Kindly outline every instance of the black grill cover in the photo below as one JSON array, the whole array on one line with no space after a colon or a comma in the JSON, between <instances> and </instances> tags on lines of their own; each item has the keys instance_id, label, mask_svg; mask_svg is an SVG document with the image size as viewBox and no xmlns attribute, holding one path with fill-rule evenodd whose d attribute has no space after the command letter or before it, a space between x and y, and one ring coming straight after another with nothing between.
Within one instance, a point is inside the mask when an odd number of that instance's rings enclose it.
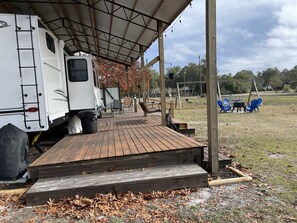
<instances>
[{"instance_id":1,"label":"black grill cover","mask_svg":"<svg viewBox=\"0 0 297 223\"><path fill-rule=\"evenodd\" d=\"M22 174L26 171L28 164L28 158L29 142L27 133L21 130L12 124L7 124L9 125L3 126L0 130L0 180L11 180L16 179Z\"/></svg>"}]
</instances>

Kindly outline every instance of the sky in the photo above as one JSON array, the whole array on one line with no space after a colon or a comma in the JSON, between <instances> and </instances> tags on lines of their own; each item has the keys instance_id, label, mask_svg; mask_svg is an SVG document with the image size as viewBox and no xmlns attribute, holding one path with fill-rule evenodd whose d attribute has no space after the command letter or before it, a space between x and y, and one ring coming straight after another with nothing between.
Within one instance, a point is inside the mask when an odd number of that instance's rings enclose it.
<instances>
[{"instance_id":1,"label":"sky","mask_svg":"<svg viewBox=\"0 0 297 223\"><path fill-rule=\"evenodd\" d=\"M243 70L252 70L255 74L269 68L276 67L282 71L284 69L292 69L297 63L297 0L217 0L217 65L219 74L236 74L236 72ZM191 63L198 63L198 57L205 58L206 51L205 40L205 0L193 0L191 6L187 7L176 21L168 28L164 34L165 54L165 68L172 66L179 66L183 67ZM149 61L158 55L157 40L146 53L145 58ZM153 69L158 70L158 65L154 64Z\"/></svg>"}]
</instances>

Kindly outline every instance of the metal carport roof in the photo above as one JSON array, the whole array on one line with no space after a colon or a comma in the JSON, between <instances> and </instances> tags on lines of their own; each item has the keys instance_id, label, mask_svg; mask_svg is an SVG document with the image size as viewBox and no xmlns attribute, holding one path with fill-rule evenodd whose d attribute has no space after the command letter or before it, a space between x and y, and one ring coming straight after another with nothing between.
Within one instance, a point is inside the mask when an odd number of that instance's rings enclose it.
<instances>
[{"instance_id":1,"label":"metal carport roof","mask_svg":"<svg viewBox=\"0 0 297 223\"><path fill-rule=\"evenodd\" d=\"M42 20L57 37L65 41L65 45L72 55L77 52L85 52L126 65L131 65L132 59L137 60L141 54L141 48L144 53L157 38L157 21L162 22L164 31L187 6L192 0L33 0L29 1L15 0L2 0L0 3L0 13L8 13L37 14Z\"/></svg>"}]
</instances>

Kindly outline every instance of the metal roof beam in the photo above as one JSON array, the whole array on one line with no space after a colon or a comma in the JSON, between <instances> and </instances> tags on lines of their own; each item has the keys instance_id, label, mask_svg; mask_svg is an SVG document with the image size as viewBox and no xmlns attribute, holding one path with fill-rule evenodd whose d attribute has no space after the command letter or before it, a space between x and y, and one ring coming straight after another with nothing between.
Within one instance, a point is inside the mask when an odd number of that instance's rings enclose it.
<instances>
[{"instance_id":1,"label":"metal roof beam","mask_svg":"<svg viewBox=\"0 0 297 223\"><path fill-rule=\"evenodd\" d=\"M75 7L76 13L80 21L83 21L80 10L78 6L79 5L75 5ZM85 36L85 41L86 39L87 46L89 49L90 51L89 42L87 36ZM83 28L80 24L80 27L83 31ZM79 30L79 27L78 28Z\"/></svg>"},{"instance_id":2,"label":"metal roof beam","mask_svg":"<svg viewBox=\"0 0 297 223\"><path fill-rule=\"evenodd\" d=\"M157 22L157 19L152 16L139 11L135 10L135 7L131 8L125 6L121 4L114 2L111 0L104 0L104 1L112 3L120 8L122 8L130 11L134 13L139 14L135 17L142 16L143 20L145 16L146 17L150 19L156 20ZM168 22L164 21L161 22L167 25L171 25Z\"/></svg>"},{"instance_id":3,"label":"metal roof beam","mask_svg":"<svg viewBox=\"0 0 297 223\"><path fill-rule=\"evenodd\" d=\"M123 49L131 50L136 53L139 53L137 50L133 49L120 45L122 44L117 44L115 43L111 42L109 43L118 47L125 48ZM80 37L87 36L90 37L94 37L91 35L87 34L83 33L85 34L80 34L75 36ZM66 34L57 34L55 35L61 37L66 36L70 36ZM108 43L108 41L104 40L106 39L98 38L100 41L103 41ZM69 41L68 39L67 41ZM94 45L96 45L95 43Z\"/></svg>"},{"instance_id":4,"label":"metal roof beam","mask_svg":"<svg viewBox=\"0 0 297 223\"><path fill-rule=\"evenodd\" d=\"M87 48L83 48L79 50L74 52L74 53L83 52L88 54L95 55L99 57L103 58L110 61L125 65L130 66L130 64L125 62L124 60L120 61L121 60L115 60L111 58L104 56L106 55L98 54L98 52L92 51L93 52L88 52Z\"/></svg>"},{"instance_id":5,"label":"metal roof beam","mask_svg":"<svg viewBox=\"0 0 297 223\"><path fill-rule=\"evenodd\" d=\"M135 20L138 16L142 16L143 18L146 17L151 20L153 19L155 20L157 19L152 16L149 16L139 12L135 11L136 10L133 11L130 9L126 7L120 5L117 7L120 7L125 13L127 9L128 10L132 12L130 13L138 13L138 15L129 20L129 19L118 16L114 14L114 12L109 12L109 10L106 11L102 9L96 7L87 3L76 0L59 2L49 1L33 0L29 1L32 3L43 4L51 4L56 5L54 4L72 5L79 4L93 9L100 12L105 13L109 15L112 15L117 18L141 27L156 32L157 30L157 28L154 29L150 28L144 24L144 25L138 23L132 20ZM22 0L11 0L8 2L16 2L20 3L23 2L28 3L28 1ZM103 1L106 3L107 2L111 2L106 0L102 0L100 1L99 0L96 4L100 2ZM170 25L165 21L161 21L164 23ZM117 11L120 9L116 9L115 12Z\"/></svg>"},{"instance_id":6,"label":"metal roof beam","mask_svg":"<svg viewBox=\"0 0 297 223\"><path fill-rule=\"evenodd\" d=\"M117 52L115 51L109 50L108 48L100 47L99 51L100 53L101 49L107 51L107 54L104 54L108 56L109 55L111 54L109 53L117 54ZM64 41L65 43L71 41L73 41L73 39L69 39ZM82 40L75 40L78 41L82 43L88 43ZM128 56L124 54L120 54L121 56L126 58ZM66 45L69 47L75 46L77 45L73 44L71 45ZM92 46L95 47L95 44L89 43L91 47Z\"/></svg>"},{"instance_id":7,"label":"metal roof beam","mask_svg":"<svg viewBox=\"0 0 297 223\"><path fill-rule=\"evenodd\" d=\"M162 5L164 2L164 0L160 1L160 2L156 8L153 14L153 16L157 13L159 9ZM143 30L138 37L136 42L138 42L139 41L146 30ZM131 53L132 53L130 50L129 57ZM149 23L152 21L150 20L148 23ZM159 22L161 22L160 20Z\"/></svg>"},{"instance_id":8,"label":"metal roof beam","mask_svg":"<svg viewBox=\"0 0 297 223\"><path fill-rule=\"evenodd\" d=\"M110 22L109 29L109 33L113 32L112 31L113 19L113 14L111 14ZM108 51L110 49L110 45L111 37L109 34L108 47ZM114 4L112 4L112 12L114 9Z\"/></svg>"},{"instance_id":9,"label":"metal roof beam","mask_svg":"<svg viewBox=\"0 0 297 223\"><path fill-rule=\"evenodd\" d=\"M125 63L122 61L117 61L111 58L108 58L102 55L98 55L95 51L91 52L88 52L86 48L85 52L84 50L73 52L76 53L82 52L88 54L95 55L106 60L114 62L120 64L129 66L129 64Z\"/></svg>"},{"instance_id":10,"label":"metal roof beam","mask_svg":"<svg viewBox=\"0 0 297 223\"><path fill-rule=\"evenodd\" d=\"M123 44L129 43L130 46L137 44L142 45L138 43L127 39L125 39L122 37L111 34L104 31L102 31L96 28L93 29L95 30L99 32L99 36L102 33L103 34L112 36L112 38L116 38L118 43L119 42L121 42L118 40L123 40L124 42ZM70 19L64 18L60 18L59 20L64 20L74 23L76 23L87 28L92 29L94 28L92 28L92 27ZM70 28L65 26L63 27L61 27L54 29L54 31L60 28ZM46 22L45 24L50 24L50 22ZM147 47L143 45L144 48L147 49ZM52 20L56 22L57 20ZM95 37L98 38L98 36ZM104 37L107 38L106 36ZM107 39L105 40L108 41ZM56 23L55 25L57 25Z\"/></svg>"},{"instance_id":11,"label":"metal roof beam","mask_svg":"<svg viewBox=\"0 0 297 223\"><path fill-rule=\"evenodd\" d=\"M124 33L123 38L125 38L127 34L129 26L130 26L130 22L129 24L128 22ZM133 11L136 6L137 2L137 1L137 0L134 2L133 9ZM124 43L123 39L121 45L124 45L123 41ZM121 49L121 46L118 51L119 53ZM131 16L132 18L132 13ZM144 46L139 46L142 47Z\"/></svg>"},{"instance_id":12,"label":"metal roof beam","mask_svg":"<svg viewBox=\"0 0 297 223\"><path fill-rule=\"evenodd\" d=\"M99 45L98 38L95 37L98 36L98 31L93 28L97 27L97 22L95 21L97 21L96 17L97 19L96 13L95 13L93 8L89 8L89 15L91 23L92 29L93 38L95 45L96 51L100 52L99 51ZM89 0L88 0L88 4L90 4L90 1L91 1L93 5L93 0Z\"/></svg>"},{"instance_id":13,"label":"metal roof beam","mask_svg":"<svg viewBox=\"0 0 297 223\"><path fill-rule=\"evenodd\" d=\"M78 0L72 0L79 4L83 5L87 7L90 7L96 10L113 16L117 18L131 23L136 25L150 30L156 32L157 30L157 26L156 29L149 28L145 23L143 25L133 21L134 20L138 17L141 16L143 21L145 21L145 17L146 18L150 20L150 21L153 20L157 21L157 19L152 16L144 14L144 13L134 10L136 9L131 9L125 6L118 3L114 2L110 0L104 0L98 1L94 4L93 5L87 4ZM95 5L103 1L105 6L106 11L103 10L96 7ZM116 12L121 9L122 9L124 13L126 18L125 18L115 15L115 11ZM106 3L107 1L109 4L113 4L117 6L119 6L114 10L110 11ZM131 14L133 13L138 14L136 15L130 19L128 18L127 13L127 9ZM161 21L165 24L169 25L169 23L165 21Z\"/></svg>"},{"instance_id":14,"label":"metal roof beam","mask_svg":"<svg viewBox=\"0 0 297 223\"><path fill-rule=\"evenodd\" d=\"M120 16L115 15L115 13L113 12L109 12L108 8L106 4L106 0L101 0L105 2L106 11L102 9L98 8L94 6L89 5L83 2L81 2L77 0L72 0L75 2L84 6L92 8L97 11L113 16L118 19L123 20L130 23L146 29L148 29L155 32L157 31L157 28L153 29L146 26L133 21L135 18L129 20L127 17L128 16L124 16L127 18L124 18ZM125 14L126 11L124 11L129 9L121 8L123 9ZM115 12L119 10L117 8L117 10ZM140 12L139 15L141 15ZM132 11L131 13L133 13Z\"/></svg>"},{"instance_id":15,"label":"metal roof beam","mask_svg":"<svg viewBox=\"0 0 297 223\"><path fill-rule=\"evenodd\" d=\"M69 16L64 6L65 5L59 4L57 5L52 5L57 14L61 17L61 15L62 14L63 17L69 17ZM66 30L66 31L71 37L72 35L77 42L77 37L76 39L73 31L71 33L73 34L71 35L69 31L70 30ZM66 21L71 28L73 29L72 26L72 24L71 24L67 21ZM80 47L81 47L80 43L78 43ZM61 14L60 13L59 10L61 10Z\"/></svg>"}]
</instances>

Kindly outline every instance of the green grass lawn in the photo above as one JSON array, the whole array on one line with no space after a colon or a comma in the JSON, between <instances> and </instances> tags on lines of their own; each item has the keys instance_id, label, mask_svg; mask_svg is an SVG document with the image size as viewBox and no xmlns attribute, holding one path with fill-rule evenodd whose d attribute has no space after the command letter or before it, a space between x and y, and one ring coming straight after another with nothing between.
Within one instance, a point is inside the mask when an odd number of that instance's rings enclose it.
<instances>
[{"instance_id":1,"label":"green grass lawn","mask_svg":"<svg viewBox=\"0 0 297 223\"><path fill-rule=\"evenodd\" d=\"M295 96L262 96L263 100L263 104L259 112L247 113L218 113L219 141L220 150L234 157L233 162L239 163L249 174L255 178L254 183L261 186L265 185L271 195L275 197L285 204L286 208L283 211L277 202L268 208L261 210L268 215L272 215L276 212L281 211L288 215L297 217L297 153L297 95ZM187 122L196 129L195 139L207 143L207 123L206 98L189 98L189 103L182 99L182 110L177 109L175 113L176 118ZM214 214L212 221L224 222L224 215ZM243 97L242 100L247 102L247 98ZM240 212L233 215L241 216Z\"/></svg>"}]
</instances>

